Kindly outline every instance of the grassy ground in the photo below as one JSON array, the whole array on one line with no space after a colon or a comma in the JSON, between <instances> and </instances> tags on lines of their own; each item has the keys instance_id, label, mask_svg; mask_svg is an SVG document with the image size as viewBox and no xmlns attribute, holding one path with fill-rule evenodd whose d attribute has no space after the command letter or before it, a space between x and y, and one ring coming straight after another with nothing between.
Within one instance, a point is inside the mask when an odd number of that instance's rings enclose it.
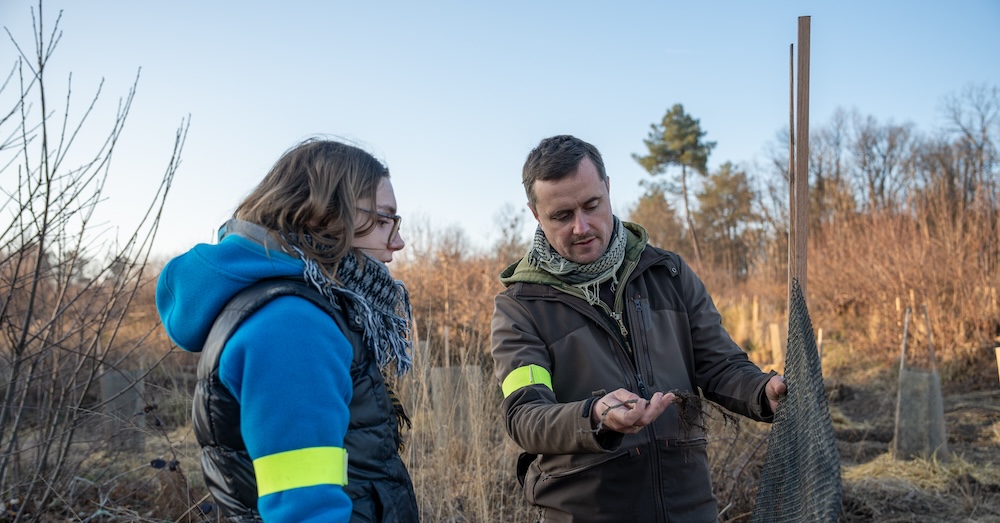
<instances>
[{"instance_id":1,"label":"grassy ground","mask_svg":"<svg viewBox=\"0 0 1000 523\"><path fill-rule=\"evenodd\" d=\"M950 460L895 460L890 453L896 411L898 370L890 363L855 362L847 367L831 365L825 378L841 462L843 501L842 522L882 521L895 522L1000 522L1000 386L987 390L945 390L943 403ZM404 457L410 469L424 521L451 522L535 521L535 512L525 502L513 473L518 449L507 439L498 410L499 394L486 371L471 366L455 373L454 390L431 395L430 373L416 374L399 390L409 405L414 426L408 433ZM214 521L214 507L201 478L198 447L186 418L185 391L174 391L175 397L149 413L134 429L144 432L142 449L112 449L99 438L81 449L83 465L71 492L63 492L39 521L79 522L83 521L184 522ZM721 423L710 430L712 468L723 522L749 521L757 477L763 460L769 426L743 421L737 431ZM21 500L4 499L0 519L18 504ZM849 361L830 352L827 361Z\"/></svg>"},{"instance_id":2,"label":"grassy ground","mask_svg":"<svg viewBox=\"0 0 1000 523\"><path fill-rule=\"evenodd\" d=\"M877 521L894 522L1000 522L1000 408L1000 390L944 393L944 410L949 456L948 460L926 459L896 460L890 452L895 420L896 396L892 387L841 381L836 384L832 407L842 466L844 509L841 520L847 522Z\"/></svg>"}]
</instances>

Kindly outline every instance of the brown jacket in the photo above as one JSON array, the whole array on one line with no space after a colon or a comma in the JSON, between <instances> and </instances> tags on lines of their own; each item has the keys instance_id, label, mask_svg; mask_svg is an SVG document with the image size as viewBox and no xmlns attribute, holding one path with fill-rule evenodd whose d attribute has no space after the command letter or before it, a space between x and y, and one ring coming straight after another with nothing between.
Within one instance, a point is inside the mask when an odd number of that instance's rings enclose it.
<instances>
[{"instance_id":1,"label":"brown jacket","mask_svg":"<svg viewBox=\"0 0 1000 523\"><path fill-rule=\"evenodd\" d=\"M695 426L684 430L679 424L678 407L672 404L653 424L634 436L609 431L596 436L591 430L590 411L595 396L623 387L648 399L655 391L701 391L704 396L731 411L761 421L772 421L763 390L770 375L760 371L722 328L720 315L701 281L678 255L646 245L646 232L638 225L626 223L629 240L613 310L601 304L590 306L578 292L522 260L500 274L507 289L495 298L491 343L496 375L507 395L502 403L509 435L525 452L518 461L518 472L528 501L540 507L545 522L590 522L715 521L718 513L707 460L705 434ZM687 415L701 418L700 409L694 408Z\"/></svg>"}]
</instances>

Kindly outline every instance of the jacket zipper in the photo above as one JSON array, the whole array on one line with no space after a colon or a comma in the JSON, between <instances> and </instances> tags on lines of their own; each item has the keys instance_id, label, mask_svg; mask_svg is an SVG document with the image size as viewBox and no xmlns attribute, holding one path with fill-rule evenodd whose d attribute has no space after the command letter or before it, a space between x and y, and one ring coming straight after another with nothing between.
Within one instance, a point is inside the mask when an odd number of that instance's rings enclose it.
<instances>
[{"instance_id":1,"label":"jacket zipper","mask_svg":"<svg viewBox=\"0 0 1000 523\"><path fill-rule=\"evenodd\" d=\"M638 359L639 355L629 342L628 331L624 324L622 312L617 312L623 310L624 304L625 289L627 288L628 280L632 275L638 265L638 259L628 262L629 264L623 272L623 282L615 292L615 296L613 317L619 325L622 335L624 344L630 355L639 395L649 401L650 396L646 386L642 378Z\"/></svg>"},{"instance_id":2,"label":"jacket zipper","mask_svg":"<svg viewBox=\"0 0 1000 523\"><path fill-rule=\"evenodd\" d=\"M656 442L655 430L651 438L651 450L652 454L651 461L655 464L651 468L653 477L653 484L658 489L662 483L662 475L659 467L655 465L660 462L660 456L661 450ZM644 335L643 322L643 314L641 300L641 296L637 295L632 298L634 305L633 319L634 331L641 335ZM643 398L650 399L644 384L641 380L641 366L639 360L640 356L637 352L636 357L636 374L640 381L640 388ZM655 496L657 515L661 519L666 512L666 508L664 504L661 496ZM649 348L645 346L646 358L649 358L648 352Z\"/></svg>"},{"instance_id":3,"label":"jacket zipper","mask_svg":"<svg viewBox=\"0 0 1000 523\"><path fill-rule=\"evenodd\" d=\"M623 321L623 315L610 309L602 302L598 302L599 304L610 317L615 320L621 335L621 341L632 367L633 375L636 381L639 395L645 399L649 400L650 396L647 388L641 376L637 359L638 356L630 344L628 336L629 332Z\"/></svg>"},{"instance_id":4,"label":"jacket zipper","mask_svg":"<svg viewBox=\"0 0 1000 523\"><path fill-rule=\"evenodd\" d=\"M614 312L623 308L623 299L624 291L627 287L629 279L638 265L638 260L630 262L623 274L626 276L615 293L614 310L610 309L602 300L598 302L609 318L613 319L617 325L621 337L619 341L619 351L625 355L623 364L630 365L640 395L646 399L650 399L646 385L642 379L639 364L628 341L628 330L624 324L622 314ZM575 300L565 303L578 310L586 316L600 315L591 307L578 307ZM660 450L653 436L650 446L654 455L652 460L654 464L658 463ZM658 467L653 465L654 484L658 490L662 480ZM666 511L661 498L657 496L656 506L659 518L662 518ZM604 322L599 321L612 335L612 337L617 337L611 326ZM637 299L636 304L637 313L639 311L639 303ZM659 262L658 258L655 262Z\"/></svg>"}]
</instances>

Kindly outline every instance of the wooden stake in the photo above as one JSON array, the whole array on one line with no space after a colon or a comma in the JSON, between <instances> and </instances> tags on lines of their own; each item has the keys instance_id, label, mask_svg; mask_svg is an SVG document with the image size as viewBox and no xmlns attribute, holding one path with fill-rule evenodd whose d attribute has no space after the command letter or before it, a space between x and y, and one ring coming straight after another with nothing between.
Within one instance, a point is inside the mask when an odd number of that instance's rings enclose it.
<instances>
[{"instance_id":1,"label":"wooden stake","mask_svg":"<svg viewBox=\"0 0 1000 523\"><path fill-rule=\"evenodd\" d=\"M808 208L809 144L809 85L810 17L802 16L798 18L798 39L799 45L798 54L795 141L795 175L792 179L793 202L790 207L789 275L790 281L797 278L803 295L808 304L806 278L807 268Z\"/></svg>"},{"instance_id":2,"label":"wooden stake","mask_svg":"<svg viewBox=\"0 0 1000 523\"><path fill-rule=\"evenodd\" d=\"M998 377L1000 377L1000 346L996 346L998 347L995 347L995 353L997 361L998 371Z\"/></svg>"},{"instance_id":3,"label":"wooden stake","mask_svg":"<svg viewBox=\"0 0 1000 523\"><path fill-rule=\"evenodd\" d=\"M796 170L795 159L795 85L794 76L795 72L794 59L794 44L790 44L789 49L790 53L789 58L789 162L788 166L789 182L789 225L790 223L789 236L791 234L791 225L795 211L795 174ZM791 266L791 251L789 249L789 266ZM789 237L789 248L791 249L791 235Z\"/></svg>"}]
</instances>

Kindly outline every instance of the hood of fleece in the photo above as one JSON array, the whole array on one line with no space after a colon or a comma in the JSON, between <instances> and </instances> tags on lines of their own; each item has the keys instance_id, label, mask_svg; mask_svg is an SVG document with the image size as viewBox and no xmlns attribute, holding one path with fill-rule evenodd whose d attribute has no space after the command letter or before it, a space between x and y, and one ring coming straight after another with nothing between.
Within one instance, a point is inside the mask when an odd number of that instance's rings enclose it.
<instances>
[{"instance_id":1,"label":"hood of fleece","mask_svg":"<svg viewBox=\"0 0 1000 523\"><path fill-rule=\"evenodd\" d=\"M506 287L518 282L546 284L557 286L563 286L560 281L549 273L531 265L527 255L517 262L510 265L500 273L499 281ZM632 222L622 221L626 231L627 239L625 258L627 262L638 260L648 241L648 234L641 225ZM626 263L622 265L634 267L634 263Z\"/></svg>"},{"instance_id":2,"label":"hood of fleece","mask_svg":"<svg viewBox=\"0 0 1000 523\"><path fill-rule=\"evenodd\" d=\"M217 244L200 244L189 251L169 261L160 274L156 290L156 304L166 332L177 345L190 352L200 352L218 313L233 296L243 289L263 279L279 277L301 277L304 269L303 261L279 251L268 249L253 240L237 235L229 235Z\"/></svg>"}]
</instances>

